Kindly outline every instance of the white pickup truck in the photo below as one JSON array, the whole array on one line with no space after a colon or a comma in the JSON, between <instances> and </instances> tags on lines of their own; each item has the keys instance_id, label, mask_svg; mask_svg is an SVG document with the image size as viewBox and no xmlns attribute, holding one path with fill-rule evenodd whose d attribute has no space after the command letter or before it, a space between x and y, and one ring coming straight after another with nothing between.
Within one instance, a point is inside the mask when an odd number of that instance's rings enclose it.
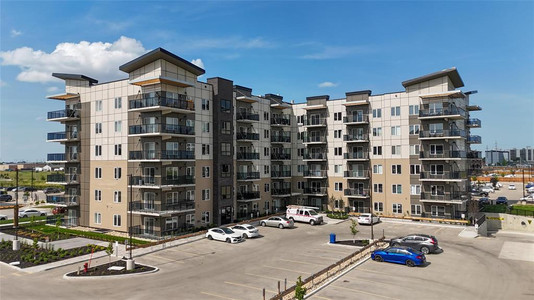
<instances>
[{"instance_id":1,"label":"white pickup truck","mask_svg":"<svg viewBox=\"0 0 534 300\"><path fill-rule=\"evenodd\" d=\"M314 210L314 208L302 206L288 206L286 212L286 218L293 220L295 222L303 222L308 223L312 225L320 224L323 222L323 218Z\"/></svg>"}]
</instances>

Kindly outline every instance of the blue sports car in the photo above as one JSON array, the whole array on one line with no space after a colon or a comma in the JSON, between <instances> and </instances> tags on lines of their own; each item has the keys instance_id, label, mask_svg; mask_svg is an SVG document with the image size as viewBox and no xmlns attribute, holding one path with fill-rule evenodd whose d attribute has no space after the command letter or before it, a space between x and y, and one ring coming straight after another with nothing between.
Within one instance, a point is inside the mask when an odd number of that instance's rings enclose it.
<instances>
[{"instance_id":1,"label":"blue sports car","mask_svg":"<svg viewBox=\"0 0 534 300\"><path fill-rule=\"evenodd\" d=\"M402 264L405 264L410 267L418 266L426 264L426 259L425 255L421 252L407 247L399 246L394 247L390 247L383 249L378 249L372 252L371 257L374 260L380 262L384 261Z\"/></svg>"}]
</instances>

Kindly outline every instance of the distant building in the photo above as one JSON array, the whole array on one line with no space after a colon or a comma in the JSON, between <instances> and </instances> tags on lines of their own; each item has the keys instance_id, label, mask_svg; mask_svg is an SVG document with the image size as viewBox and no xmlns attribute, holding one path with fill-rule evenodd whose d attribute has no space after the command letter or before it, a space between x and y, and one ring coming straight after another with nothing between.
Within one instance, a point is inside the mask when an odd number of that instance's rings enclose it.
<instances>
[{"instance_id":1,"label":"distant building","mask_svg":"<svg viewBox=\"0 0 534 300\"><path fill-rule=\"evenodd\" d=\"M487 150L489 151L485 151L485 161L486 165L495 165L510 161L510 155L509 151L505 150Z\"/></svg>"},{"instance_id":2,"label":"distant building","mask_svg":"<svg viewBox=\"0 0 534 300\"><path fill-rule=\"evenodd\" d=\"M528 147L520 148L513 148L509 150L508 149L509 155L509 160L512 161L516 161L521 164L534 164L534 148L527 146Z\"/></svg>"}]
</instances>

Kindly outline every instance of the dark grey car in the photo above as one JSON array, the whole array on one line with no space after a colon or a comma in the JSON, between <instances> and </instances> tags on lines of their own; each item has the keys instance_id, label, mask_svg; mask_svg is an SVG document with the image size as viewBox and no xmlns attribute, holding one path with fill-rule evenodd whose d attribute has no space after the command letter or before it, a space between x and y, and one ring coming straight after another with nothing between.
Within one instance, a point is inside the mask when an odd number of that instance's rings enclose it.
<instances>
[{"instance_id":1,"label":"dark grey car","mask_svg":"<svg viewBox=\"0 0 534 300\"><path fill-rule=\"evenodd\" d=\"M7 202L12 201L12 196L7 194L4 194L0 195L0 201L4 201Z\"/></svg>"},{"instance_id":2,"label":"dark grey car","mask_svg":"<svg viewBox=\"0 0 534 300\"><path fill-rule=\"evenodd\" d=\"M390 244L392 246L406 246L411 248L422 252L425 254L436 252L439 248L437 239L433 236L424 234L411 234L406 236L397 238L391 239Z\"/></svg>"}]
</instances>

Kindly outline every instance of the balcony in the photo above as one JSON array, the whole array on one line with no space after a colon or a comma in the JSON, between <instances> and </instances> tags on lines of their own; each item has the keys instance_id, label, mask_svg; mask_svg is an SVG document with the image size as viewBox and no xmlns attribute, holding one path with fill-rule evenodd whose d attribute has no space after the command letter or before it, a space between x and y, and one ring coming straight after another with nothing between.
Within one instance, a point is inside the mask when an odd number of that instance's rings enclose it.
<instances>
[{"instance_id":1,"label":"balcony","mask_svg":"<svg viewBox=\"0 0 534 300\"><path fill-rule=\"evenodd\" d=\"M70 195L66 194L64 195L46 195L46 202L52 204L54 204L60 206L77 206L79 203L79 196L77 195Z\"/></svg>"},{"instance_id":2,"label":"balcony","mask_svg":"<svg viewBox=\"0 0 534 300\"><path fill-rule=\"evenodd\" d=\"M149 161L168 160L195 160L195 151L173 150L165 150L163 151L129 151L129 160L145 160Z\"/></svg>"},{"instance_id":3,"label":"balcony","mask_svg":"<svg viewBox=\"0 0 534 300\"><path fill-rule=\"evenodd\" d=\"M364 124L368 124L369 122L369 116L355 115L351 115L353 116L349 116L343 117L343 123L347 125L353 125Z\"/></svg>"},{"instance_id":4,"label":"balcony","mask_svg":"<svg viewBox=\"0 0 534 300\"><path fill-rule=\"evenodd\" d=\"M274 196L282 197L283 196L291 196L291 188L272 188L271 191L271 195Z\"/></svg>"},{"instance_id":5,"label":"balcony","mask_svg":"<svg viewBox=\"0 0 534 300\"><path fill-rule=\"evenodd\" d=\"M467 127L474 128L480 128L481 126L481 120L476 118L472 119L468 119L467 122Z\"/></svg>"},{"instance_id":6,"label":"balcony","mask_svg":"<svg viewBox=\"0 0 534 300\"><path fill-rule=\"evenodd\" d=\"M283 134L275 134L271 135L271 143L290 143L291 141L291 133L289 132L287 132Z\"/></svg>"},{"instance_id":7,"label":"balcony","mask_svg":"<svg viewBox=\"0 0 534 300\"><path fill-rule=\"evenodd\" d=\"M467 200L467 196L464 194L458 192L450 193L443 193L439 192L435 194L434 194L427 192L422 192L420 202L438 203L461 204L462 202Z\"/></svg>"},{"instance_id":8,"label":"balcony","mask_svg":"<svg viewBox=\"0 0 534 300\"><path fill-rule=\"evenodd\" d=\"M271 120L271 126L288 126L291 124L289 115L280 115L277 117L272 117Z\"/></svg>"},{"instance_id":9,"label":"balcony","mask_svg":"<svg viewBox=\"0 0 534 300\"><path fill-rule=\"evenodd\" d=\"M79 120L80 118L80 114L78 110L68 109L62 109L64 110L60 110L52 111L47 113L47 121L66 121Z\"/></svg>"},{"instance_id":10,"label":"balcony","mask_svg":"<svg viewBox=\"0 0 534 300\"><path fill-rule=\"evenodd\" d=\"M237 160L258 160L260 155L259 156L259 152L237 152L236 156Z\"/></svg>"},{"instance_id":11,"label":"balcony","mask_svg":"<svg viewBox=\"0 0 534 300\"><path fill-rule=\"evenodd\" d=\"M419 138L420 139L450 139L465 138L466 134L465 130L453 129L451 130L427 131L420 131Z\"/></svg>"},{"instance_id":12,"label":"balcony","mask_svg":"<svg viewBox=\"0 0 534 300\"><path fill-rule=\"evenodd\" d=\"M351 170L347 171L344 171L344 177L350 179L364 179L364 180L369 178L369 175L367 171L363 170Z\"/></svg>"},{"instance_id":13,"label":"balcony","mask_svg":"<svg viewBox=\"0 0 534 300\"><path fill-rule=\"evenodd\" d=\"M351 153L344 153L344 159L349 160L363 160L361 161L369 160L369 156L368 152L353 152Z\"/></svg>"},{"instance_id":14,"label":"balcony","mask_svg":"<svg viewBox=\"0 0 534 300\"><path fill-rule=\"evenodd\" d=\"M47 155L47 162L66 162L65 153L50 153L48 154Z\"/></svg>"},{"instance_id":15,"label":"balcony","mask_svg":"<svg viewBox=\"0 0 534 300\"><path fill-rule=\"evenodd\" d=\"M56 132L48 133L47 136L47 142L59 142L78 141L79 139L79 133L76 131L64 131L60 132Z\"/></svg>"},{"instance_id":16,"label":"balcony","mask_svg":"<svg viewBox=\"0 0 534 300\"><path fill-rule=\"evenodd\" d=\"M236 115L236 119L237 121L246 122L254 122L259 121L259 114L245 113L239 113L239 111Z\"/></svg>"},{"instance_id":17,"label":"balcony","mask_svg":"<svg viewBox=\"0 0 534 300\"><path fill-rule=\"evenodd\" d=\"M245 181L246 180L256 180L260 179L260 172L237 172L237 180Z\"/></svg>"},{"instance_id":18,"label":"balcony","mask_svg":"<svg viewBox=\"0 0 534 300\"><path fill-rule=\"evenodd\" d=\"M195 184L195 177L188 175L183 175L185 176L180 176L168 178L167 177L161 178L163 177L147 176L133 176L132 179L131 185L140 187L151 188L160 188L164 186L192 185Z\"/></svg>"},{"instance_id":19,"label":"balcony","mask_svg":"<svg viewBox=\"0 0 534 300\"><path fill-rule=\"evenodd\" d=\"M291 178L291 171L289 170L277 171L279 170L272 170L271 173L271 178Z\"/></svg>"},{"instance_id":20,"label":"balcony","mask_svg":"<svg viewBox=\"0 0 534 300\"><path fill-rule=\"evenodd\" d=\"M129 135L153 136L164 135L191 136L195 136L195 131L193 126L178 125L172 124L146 124L142 125L135 125L129 126Z\"/></svg>"},{"instance_id":21,"label":"balcony","mask_svg":"<svg viewBox=\"0 0 534 300\"><path fill-rule=\"evenodd\" d=\"M303 160L312 160L323 161L327 160L327 153L325 152L308 152L306 151L303 155Z\"/></svg>"},{"instance_id":22,"label":"balcony","mask_svg":"<svg viewBox=\"0 0 534 300\"><path fill-rule=\"evenodd\" d=\"M326 136L304 136L303 139L303 143L310 144L322 144L326 143Z\"/></svg>"},{"instance_id":23,"label":"balcony","mask_svg":"<svg viewBox=\"0 0 534 300\"><path fill-rule=\"evenodd\" d=\"M245 193L238 192L237 195L237 201L241 202L245 202L254 201L260 200L260 192L258 191L254 191L256 192L243 192Z\"/></svg>"},{"instance_id":24,"label":"balcony","mask_svg":"<svg viewBox=\"0 0 534 300\"><path fill-rule=\"evenodd\" d=\"M303 194L306 195L319 196L323 196L327 195L327 188L325 187L313 187L309 188L304 188L303 190Z\"/></svg>"},{"instance_id":25,"label":"balcony","mask_svg":"<svg viewBox=\"0 0 534 300\"><path fill-rule=\"evenodd\" d=\"M467 158L470 159L482 159L482 155L481 151L470 151L468 152L467 153Z\"/></svg>"},{"instance_id":26,"label":"balcony","mask_svg":"<svg viewBox=\"0 0 534 300\"><path fill-rule=\"evenodd\" d=\"M470 135L469 137L468 135L467 141L468 143L475 144L481 144L482 141L481 136L475 135Z\"/></svg>"},{"instance_id":27,"label":"balcony","mask_svg":"<svg viewBox=\"0 0 534 300\"><path fill-rule=\"evenodd\" d=\"M168 110L186 113L194 113L195 109L195 106L193 101L187 99L187 95L178 94L178 99L169 98L163 97L148 97L143 99L137 100L129 100L129 110L146 111L144 112L153 111Z\"/></svg>"},{"instance_id":28,"label":"balcony","mask_svg":"<svg viewBox=\"0 0 534 300\"><path fill-rule=\"evenodd\" d=\"M468 154L464 151L450 151L446 150L446 151L437 152L423 151L420 152L420 159L423 160L438 160L455 159L459 159L466 158Z\"/></svg>"},{"instance_id":29,"label":"balcony","mask_svg":"<svg viewBox=\"0 0 534 300\"><path fill-rule=\"evenodd\" d=\"M327 170L304 170L303 175L306 178L326 178L327 176Z\"/></svg>"},{"instance_id":30,"label":"balcony","mask_svg":"<svg viewBox=\"0 0 534 300\"><path fill-rule=\"evenodd\" d=\"M195 210L195 204L194 200L184 200L173 203L167 203L163 204L155 203L152 201L136 201L132 202L130 208L133 213L153 215L156 216L167 216L172 214L177 213Z\"/></svg>"},{"instance_id":31,"label":"balcony","mask_svg":"<svg viewBox=\"0 0 534 300\"><path fill-rule=\"evenodd\" d=\"M346 142L369 142L369 138L367 134L362 134L364 135L345 135L343 136L343 140Z\"/></svg>"},{"instance_id":32,"label":"balcony","mask_svg":"<svg viewBox=\"0 0 534 300\"><path fill-rule=\"evenodd\" d=\"M77 184L79 179L78 176L80 175L76 174L49 174L51 175L47 175L47 183L66 184Z\"/></svg>"},{"instance_id":33,"label":"balcony","mask_svg":"<svg viewBox=\"0 0 534 300\"><path fill-rule=\"evenodd\" d=\"M303 122L304 127L322 127L327 125L327 119L325 118L305 118Z\"/></svg>"},{"instance_id":34,"label":"balcony","mask_svg":"<svg viewBox=\"0 0 534 300\"><path fill-rule=\"evenodd\" d=\"M467 172L463 171L448 171L438 172L426 171L422 171L420 174L420 181L457 181L466 180L467 178Z\"/></svg>"},{"instance_id":35,"label":"balcony","mask_svg":"<svg viewBox=\"0 0 534 300\"><path fill-rule=\"evenodd\" d=\"M446 109L423 109L419 111L419 119L431 119L444 118L457 119L461 119L466 117L466 113L463 109L452 106L450 108Z\"/></svg>"},{"instance_id":36,"label":"balcony","mask_svg":"<svg viewBox=\"0 0 534 300\"><path fill-rule=\"evenodd\" d=\"M271 152L271 160L291 160L291 155L290 151L287 151L283 152ZM286 150L285 148L284 150ZM289 150L288 148L287 150Z\"/></svg>"},{"instance_id":37,"label":"balcony","mask_svg":"<svg viewBox=\"0 0 534 300\"><path fill-rule=\"evenodd\" d=\"M466 108L468 111L479 111L483 109L478 105L467 105Z\"/></svg>"},{"instance_id":38,"label":"balcony","mask_svg":"<svg viewBox=\"0 0 534 300\"><path fill-rule=\"evenodd\" d=\"M370 196L369 191L369 189L351 188L349 189L344 189L344 195L348 197L364 198L368 198Z\"/></svg>"},{"instance_id":39,"label":"balcony","mask_svg":"<svg viewBox=\"0 0 534 300\"><path fill-rule=\"evenodd\" d=\"M237 133L236 134L236 140L241 141L257 141L260 139L260 135L257 133L253 133L239 132Z\"/></svg>"}]
</instances>

